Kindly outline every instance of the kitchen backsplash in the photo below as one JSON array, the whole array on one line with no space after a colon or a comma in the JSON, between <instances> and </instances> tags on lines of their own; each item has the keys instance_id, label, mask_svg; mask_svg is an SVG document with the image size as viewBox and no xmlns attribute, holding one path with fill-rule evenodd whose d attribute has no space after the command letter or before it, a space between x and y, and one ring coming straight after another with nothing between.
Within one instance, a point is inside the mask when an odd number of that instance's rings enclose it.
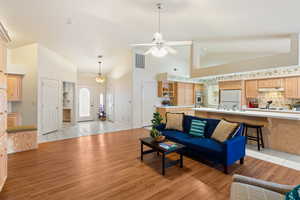
<instances>
[{"instance_id":1,"label":"kitchen backsplash","mask_svg":"<svg viewBox=\"0 0 300 200\"><path fill-rule=\"evenodd\" d=\"M267 101L271 100L273 101L271 105L271 107L275 107L286 108L290 107L287 105L289 104L291 105L300 100L285 99L284 92L260 92L258 96L258 103L260 108L262 107L266 107Z\"/></svg>"}]
</instances>

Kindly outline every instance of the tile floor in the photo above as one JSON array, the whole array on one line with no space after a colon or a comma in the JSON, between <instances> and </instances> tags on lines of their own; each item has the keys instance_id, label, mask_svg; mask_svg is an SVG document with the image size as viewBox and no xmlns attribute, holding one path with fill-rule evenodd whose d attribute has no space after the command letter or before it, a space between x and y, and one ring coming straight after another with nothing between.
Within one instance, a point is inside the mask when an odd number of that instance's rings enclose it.
<instances>
[{"instance_id":1,"label":"tile floor","mask_svg":"<svg viewBox=\"0 0 300 200\"><path fill-rule=\"evenodd\" d=\"M113 132L122 130L126 130L131 129L131 125L119 123L114 123L106 121L105 122L99 121L91 121L87 122L81 122L76 125L72 126L66 126L62 128L58 131L54 132L44 135L40 135L38 141L40 143L48 142L66 139L73 138L90 135L101 134L109 132Z\"/></svg>"},{"instance_id":2,"label":"tile floor","mask_svg":"<svg viewBox=\"0 0 300 200\"><path fill-rule=\"evenodd\" d=\"M280 165L297 170L300 170L300 156L283 152L281 152L265 148L266 149L261 149L261 151L258 151L256 145L249 145L248 143L246 153L247 155L258 159L263 160L276 164Z\"/></svg>"},{"instance_id":3,"label":"tile floor","mask_svg":"<svg viewBox=\"0 0 300 200\"><path fill-rule=\"evenodd\" d=\"M49 142L54 141L84 136L91 135L99 134L103 134L108 132L112 132L131 129L131 126L127 124L118 123L95 121L89 122L81 122L74 126L68 126L64 127L60 130L46 135L39 136L39 143ZM259 152L257 149L256 145L247 145L246 155L262 160L263 160L287 167L293 169L300 170L300 156L268 149L263 149Z\"/></svg>"}]
</instances>

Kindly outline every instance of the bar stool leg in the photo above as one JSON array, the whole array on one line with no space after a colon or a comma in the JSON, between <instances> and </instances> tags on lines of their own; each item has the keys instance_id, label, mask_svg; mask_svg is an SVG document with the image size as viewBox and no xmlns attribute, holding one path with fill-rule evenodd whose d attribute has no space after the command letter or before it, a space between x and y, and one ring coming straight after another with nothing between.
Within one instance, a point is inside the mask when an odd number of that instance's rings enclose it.
<instances>
[{"instance_id":1,"label":"bar stool leg","mask_svg":"<svg viewBox=\"0 0 300 200\"><path fill-rule=\"evenodd\" d=\"M258 151L260 151L260 135L259 128L256 128L257 139L256 137L258 147Z\"/></svg>"},{"instance_id":2,"label":"bar stool leg","mask_svg":"<svg viewBox=\"0 0 300 200\"><path fill-rule=\"evenodd\" d=\"M262 148L264 148L264 142L262 132L262 128L261 127L259 128L260 132L260 136L261 140Z\"/></svg>"}]
</instances>

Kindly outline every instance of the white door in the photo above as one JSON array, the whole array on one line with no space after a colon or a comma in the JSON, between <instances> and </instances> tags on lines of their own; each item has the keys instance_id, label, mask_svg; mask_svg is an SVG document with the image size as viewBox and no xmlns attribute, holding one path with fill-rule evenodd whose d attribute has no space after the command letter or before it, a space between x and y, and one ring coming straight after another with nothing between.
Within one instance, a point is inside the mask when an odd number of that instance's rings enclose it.
<instances>
[{"instance_id":1,"label":"white door","mask_svg":"<svg viewBox=\"0 0 300 200\"><path fill-rule=\"evenodd\" d=\"M93 94L92 89L88 87L87 87L82 86L78 87L78 121L90 121L94 119L94 111L93 98Z\"/></svg>"},{"instance_id":2,"label":"white door","mask_svg":"<svg viewBox=\"0 0 300 200\"><path fill-rule=\"evenodd\" d=\"M107 87L106 96L106 112L107 118L108 120L113 122L114 120L114 102L115 104L114 95L114 88L112 87Z\"/></svg>"},{"instance_id":3,"label":"white door","mask_svg":"<svg viewBox=\"0 0 300 200\"><path fill-rule=\"evenodd\" d=\"M43 134L51 132L58 130L59 124L59 109L58 111L59 105L59 82L60 81L56 80L43 79L42 82L41 92L42 94L42 102L41 106L42 112L42 132Z\"/></svg>"},{"instance_id":4,"label":"white door","mask_svg":"<svg viewBox=\"0 0 300 200\"><path fill-rule=\"evenodd\" d=\"M151 121L153 117L153 113L156 112L156 105L160 105L160 100L157 96L157 82L155 81L144 81L142 85L142 126L149 126L151 125Z\"/></svg>"}]
</instances>

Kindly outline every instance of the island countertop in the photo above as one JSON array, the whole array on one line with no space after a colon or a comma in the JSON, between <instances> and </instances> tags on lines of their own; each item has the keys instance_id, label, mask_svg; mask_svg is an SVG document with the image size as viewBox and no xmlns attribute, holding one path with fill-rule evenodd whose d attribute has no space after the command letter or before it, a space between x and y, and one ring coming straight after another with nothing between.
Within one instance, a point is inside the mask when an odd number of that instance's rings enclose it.
<instances>
[{"instance_id":1,"label":"island countertop","mask_svg":"<svg viewBox=\"0 0 300 200\"><path fill-rule=\"evenodd\" d=\"M271 118L283 119L292 120L299 120L300 122L300 114L298 113L286 113L274 112L266 111L268 112L258 111L254 111L244 110L240 111L240 110L235 111L231 110L227 110L212 108L206 108L202 107L204 108L193 108L194 111L217 113L229 114L234 115L238 115L258 117Z\"/></svg>"}]
</instances>

